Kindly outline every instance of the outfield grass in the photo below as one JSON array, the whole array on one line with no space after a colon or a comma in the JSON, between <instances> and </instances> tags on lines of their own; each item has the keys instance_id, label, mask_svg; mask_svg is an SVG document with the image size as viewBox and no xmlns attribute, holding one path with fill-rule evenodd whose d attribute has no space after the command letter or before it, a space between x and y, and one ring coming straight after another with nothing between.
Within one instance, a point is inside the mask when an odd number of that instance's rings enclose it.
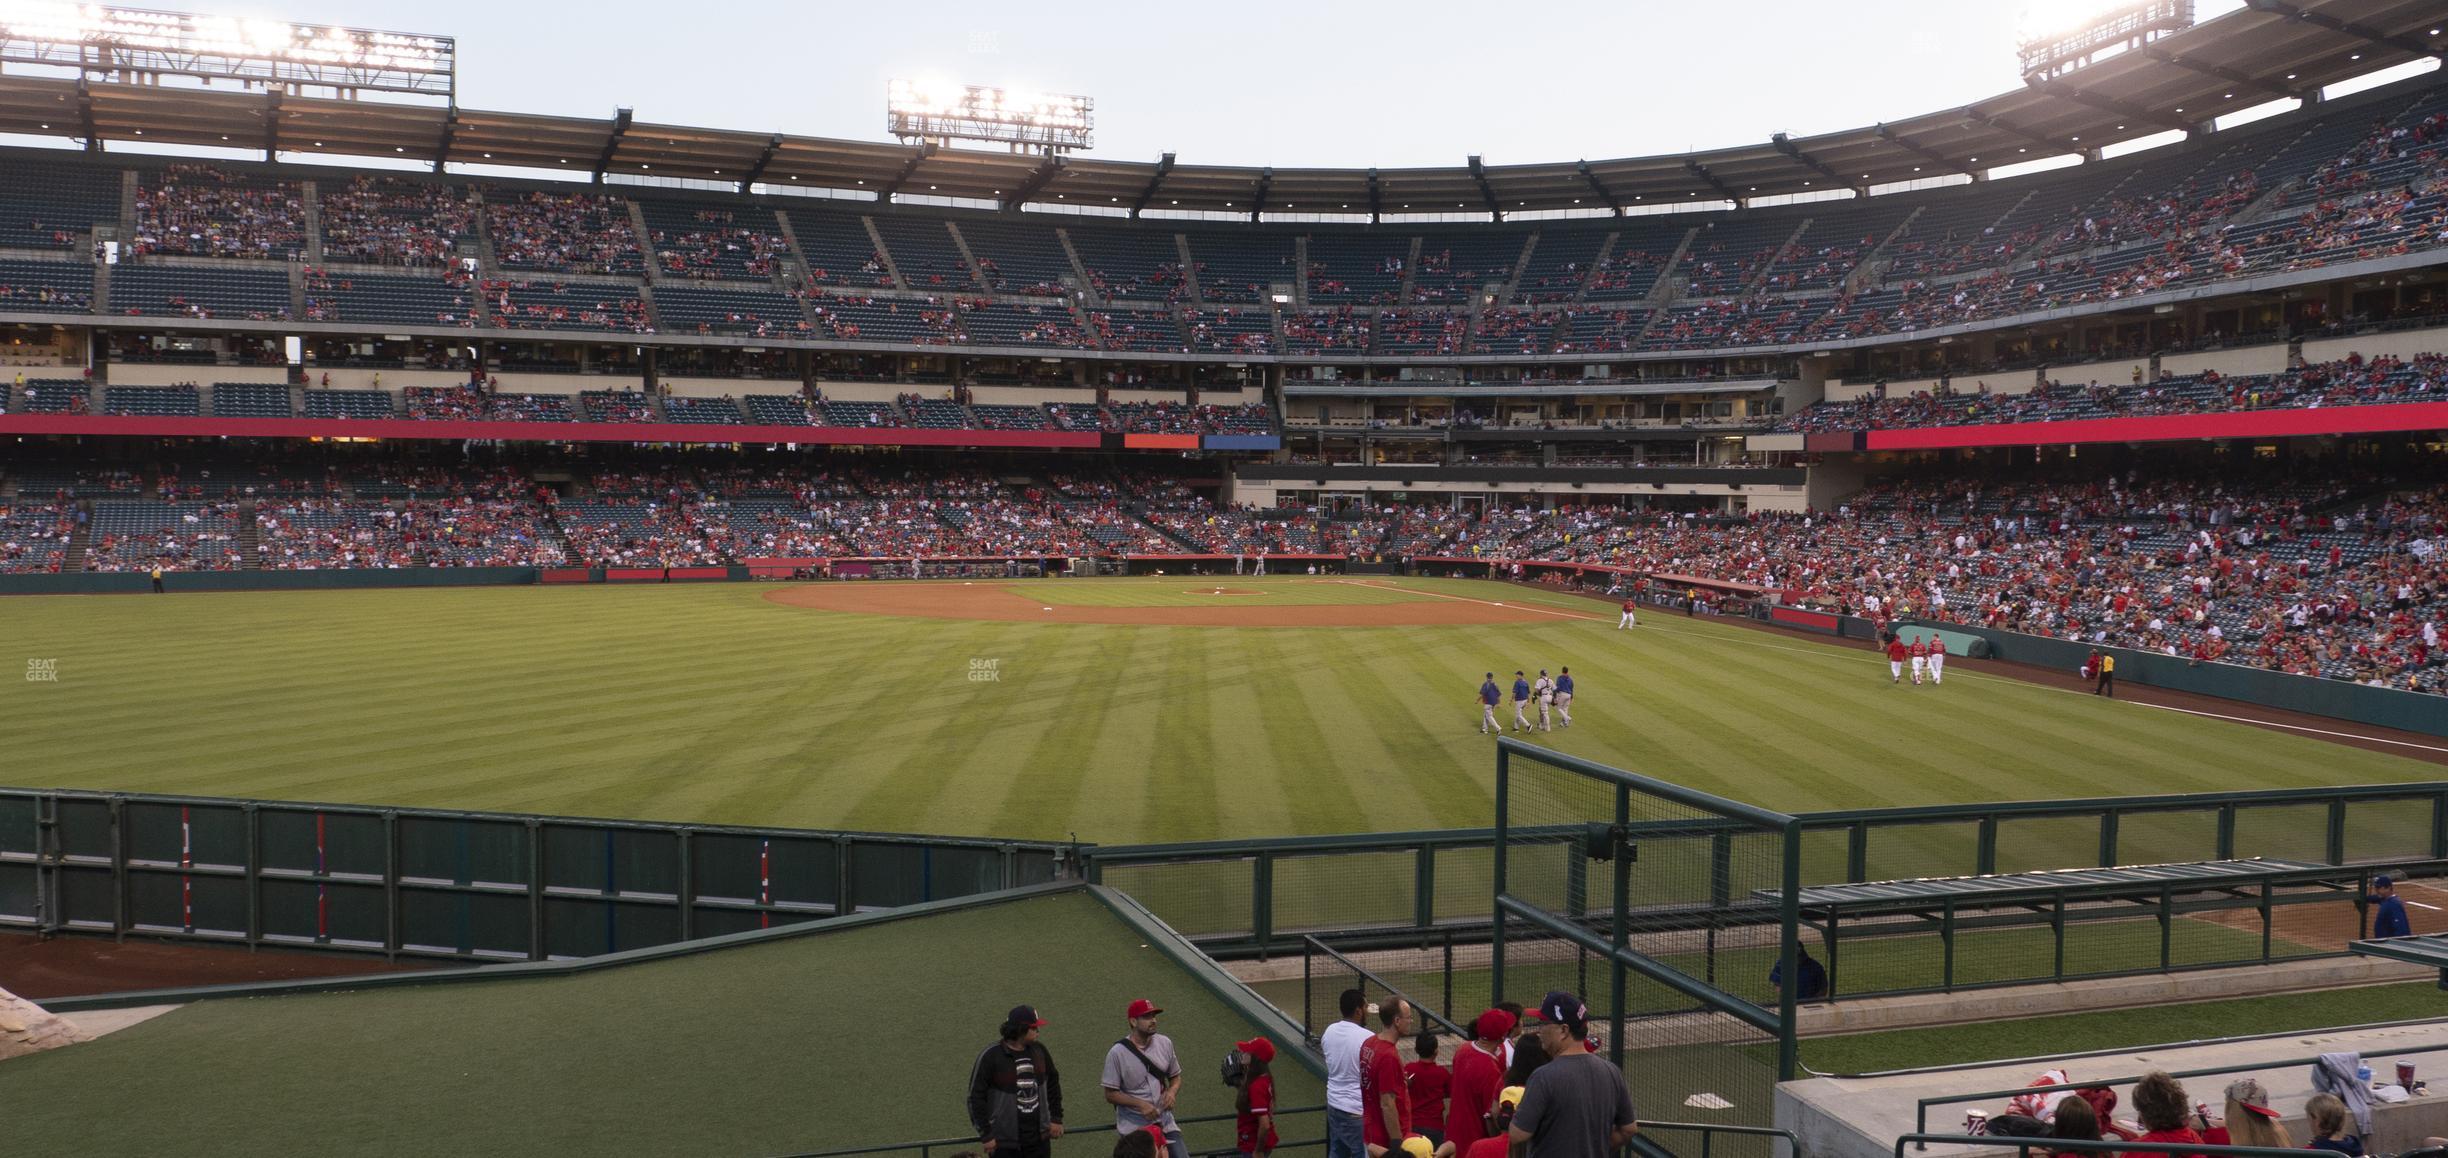
<instances>
[{"instance_id":1,"label":"outfield grass","mask_svg":"<svg viewBox=\"0 0 2448 1158\"><path fill-rule=\"evenodd\" d=\"M1184 1066L1181 1114L1229 1113L1231 1091L1217 1080L1216 1060L1255 1029L1086 895L1074 893L548 980L459 983L367 992L201 1002L84 1045L0 1064L0 1092L12 1154L774 1154L970 1135L963 1103L971 1064L1008 1006L1029 1001L1051 1022L1044 1037L1062 1076L1068 1122L1084 1131L1054 1151L1069 1158L1102 1158L1113 1142L1097 1076L1130 999L1146 995L1161 1004ZM1277 1071L1284 1106L1320 1105L1323 1084L1297 1064ZM1191 1133L1200 1149L1230 1145L1230 1122ZM1286 1139L1318 1136L1313 1116L1286 1121Z\"/></svg>"},{"instance_id":2,"label":"outfield grass","mask_svg":"<svg viewBox=\"0 0 2448 1158\"><path fill-rule=\"evenodd\" d=\"M1604 604L1486 583L1405 579L1405 590L1554 606L1597 618L1479 626L1317 629L1099 626L886 618L784 607L762 598L771 586L545 587L7 599L0 607L14 651L57 661L58 682L0 684L0 735L11 737L10 784L691 820L1122 842L1481 825L1492 817L1492 757L1471 702L1481 672L1571 665L1580 682L1575 729L1543 737L1560 749L1780 809L2435 779L2436 765L1959 670L1943 689L1894 687L1870 651L1661 614L1621 633ZM1190 602L1196 585L1262 589L1272 601L1416 599L1376 588L1281 579L1163 577L1028 584L1049 599ZM970 680L977 659L999 660L999 681Z\"/></svg>"}]
</instances>

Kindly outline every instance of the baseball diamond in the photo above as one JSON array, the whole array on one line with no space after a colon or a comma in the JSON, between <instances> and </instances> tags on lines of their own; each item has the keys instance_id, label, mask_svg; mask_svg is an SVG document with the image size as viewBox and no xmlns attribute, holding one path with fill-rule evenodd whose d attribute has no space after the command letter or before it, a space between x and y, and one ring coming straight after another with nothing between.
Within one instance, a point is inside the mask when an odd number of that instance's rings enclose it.
<instances>
[{"instance_id":1,"label":"baseball diamond","mask_svg":"<svg viewBox=\"0 0 2448 1158\"><path fill-rule=\"evenodd\" d=\"M0 757L0 1150L31 1155L786 1155L821 1158L1892 1158L2047 1131L2046 1150L2161 1157L2203 1140L2438 1158L2448 985L2448 9L2437 0L1864 0L1859 4L1197 7L736 5L717 10L367 1L283 14L0 4Z\"/></svg>"}]
</instances>

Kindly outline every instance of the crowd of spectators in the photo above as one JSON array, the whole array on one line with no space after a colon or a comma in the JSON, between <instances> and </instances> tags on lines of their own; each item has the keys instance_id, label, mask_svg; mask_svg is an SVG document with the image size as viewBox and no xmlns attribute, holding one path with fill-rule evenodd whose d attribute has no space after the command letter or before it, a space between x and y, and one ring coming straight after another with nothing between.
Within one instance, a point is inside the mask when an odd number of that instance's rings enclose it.
<instances>
[{"instance_id":1,"label":"crowd of spectators","mask_svg":"<svg viewBox=\"0 0 2448 1158\"><path fill-rule=\"evenodd\" d=\"M2357 353L2341 360L2297 366L2277 374L2226 376L2214 371L2126 384L2046 382L2022 394L1992 392L1985 381L1955 379L1945 392L1919 391L1903 396L1888 396L1876 389L1854 400L1821 403L1789 415L1776 426L1779 431L1822 432L1953 426L2439 401L2448 400L2448 355L2424 354L2407 361L2385 356L2367 360Z\"/></svg>"},{"instance_id":2,"label":"crowd of spectators","mask_svg":"<svg viewBox=\"0 0 2448 1158\"><path fill-rule=\"evenodd\" d=\"M395 177L361 175L342 185L317 186L324 260L415 267L452 265L459 241L476 236L478 207L464 187Z\"/></svg>"},{"instance_id":3,"label":"crowd of spectators","mask_svg":"<svg viewBox=\"0 0 2448 1158\"><path fill-rule=\"evenodd\" d=\"M613 275L641 273L643 263L625 202L578 193L561 194L538 191L516 194L495 190L486 205L489 236L496 260L505 267Z\"/></svg>"},{"instance_id":4,"label":"crowd of spectators","mask_svg":"<svg viewBox=\"0 0 2448 1158\"><path fill-rule=\"evenodd\" d=\"M291 259L305 250L305 216L301 189L297 184L228 171L206 164L177 162L139 180L136 201L136 235L130 247L134 255L154 254L249 259Z\"/></svg>"},{"instance_id":5,"label":"crowd of spectators","mask_svg":"<svg viewBox=\"0 0 2448 1158\"><path fill-rule=\"evenodd\" d=\"M694 209L689 229L653 229L649 238L658 266L665 276L702 280L744 276L769 280L790 248L787 239L776 231L740 225L733 211L715 208Z\"/></svg>"}]
</instances>

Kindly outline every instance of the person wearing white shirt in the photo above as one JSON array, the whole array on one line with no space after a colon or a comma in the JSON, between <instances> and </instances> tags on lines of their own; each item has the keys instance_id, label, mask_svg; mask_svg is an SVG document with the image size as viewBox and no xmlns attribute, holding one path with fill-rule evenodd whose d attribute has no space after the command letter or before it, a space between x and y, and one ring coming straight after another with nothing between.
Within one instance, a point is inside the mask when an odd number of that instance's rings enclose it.
<instances>
[{"instance_id":1,"label":"person wearing white shirt","mask_svg":"<svg viewBox=\"0 0 2448 1158\"><path fill-rule=\"evenodd\" d=\"M1363 1137L1360 1054L1363 1044L1374 1035L1364 1026L1369 1007L1363 991L1357 988L1344 990L1340 997L1340 1019L1326 1028L1320 1038L1327 1069L1327 1158L1367 1158Z\"/></svg>"}]
</instances>

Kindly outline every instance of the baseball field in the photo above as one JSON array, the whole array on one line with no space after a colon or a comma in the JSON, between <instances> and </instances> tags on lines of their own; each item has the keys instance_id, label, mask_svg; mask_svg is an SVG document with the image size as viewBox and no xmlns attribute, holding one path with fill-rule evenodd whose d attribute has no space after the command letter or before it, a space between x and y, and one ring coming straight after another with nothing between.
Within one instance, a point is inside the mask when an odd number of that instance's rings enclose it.
<instances>
[{"instance_id":1,"label":"baseball field","mask_svg":"<svg viewBox=\"0 0 2448 1158\"><path fill-rule=\"evenodd\" d=\"M1140 579L333 591L11 599L0 605L0 639L55 678L0 684L10 784L702 821L1122 842L1484 825L1492 818L1492 757L1473 699L1483 674L1570 667L1578 685L1573 727L1540 738L1562 750L1781 809L2418 780L2439 775L2420 750L2348 748L2322 736L2080 695L2071 672L2054 686L1957 660L1944 687L1896 686L1868 648L1655 611L1624 632L1608 604L1558 592L1467 580L1153 577Z\"/></svg>"}]
</instances>

